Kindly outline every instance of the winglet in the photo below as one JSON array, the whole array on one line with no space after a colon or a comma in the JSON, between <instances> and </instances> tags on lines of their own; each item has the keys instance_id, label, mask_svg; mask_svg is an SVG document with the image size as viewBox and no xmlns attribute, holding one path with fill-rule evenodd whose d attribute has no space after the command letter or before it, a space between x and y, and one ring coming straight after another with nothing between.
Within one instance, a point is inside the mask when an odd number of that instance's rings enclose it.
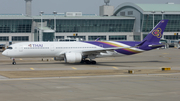
<instances>
[{"instance_id":1,"label":"winglet","mask_svg":"<svg viewBox=\"0 0 180 101\"><path fill-rule=\"evenodd\" d=\"M97 41L101 38L99 36L95 41Z\"/></svg>"}]
</instances>

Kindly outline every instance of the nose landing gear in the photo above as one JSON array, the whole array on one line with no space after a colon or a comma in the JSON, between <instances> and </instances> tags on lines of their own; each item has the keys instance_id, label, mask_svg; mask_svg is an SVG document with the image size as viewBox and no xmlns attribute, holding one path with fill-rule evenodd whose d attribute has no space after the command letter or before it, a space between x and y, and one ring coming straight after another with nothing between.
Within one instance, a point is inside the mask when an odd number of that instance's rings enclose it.
<instances>
[{"instance_id":1,"label":"nose landing gear","mask_svg":"<svg viewBox=\"0 0 180 101\"><path fill-rule=\"evenodd\" d=\"M12 57L13 63L12 61L12 65L16 65L15 59L13 58Z\"/></svg>"}]
</instances>

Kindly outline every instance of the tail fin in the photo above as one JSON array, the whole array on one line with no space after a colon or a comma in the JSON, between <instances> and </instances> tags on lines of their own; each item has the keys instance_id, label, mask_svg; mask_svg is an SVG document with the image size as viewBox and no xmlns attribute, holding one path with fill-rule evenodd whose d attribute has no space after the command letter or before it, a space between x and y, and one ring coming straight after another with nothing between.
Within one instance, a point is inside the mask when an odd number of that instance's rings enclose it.
<instances>
[{"instance_id":1,"label":"tail fin","mask_svg":"<svg viewBox=\"0 0 180 101\"><path fill-rule=\"evenodd\" d=\"M168 20L161 20L152 30L144 39L142 42L145 42L146 40L146 42L159 43L160 40L162 36L166 26L168 22Z\"/></svg>"}]
</instances>

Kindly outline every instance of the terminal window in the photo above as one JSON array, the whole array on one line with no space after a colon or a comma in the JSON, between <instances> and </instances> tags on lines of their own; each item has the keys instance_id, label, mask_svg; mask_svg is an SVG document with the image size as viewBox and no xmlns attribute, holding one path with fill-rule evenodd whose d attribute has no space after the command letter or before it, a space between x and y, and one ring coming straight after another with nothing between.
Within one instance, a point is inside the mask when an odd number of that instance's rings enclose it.
<instances>
[{"instance_id":1,"label":"terminal window","mask_svg":"<svg viewBox=\"0 0 180 101\"><path fill-rule=\"evenodd\" d=\"M98 38L100 38L100 40L106 40L106 36L88 36L88 40L91 41L93 41L97 39Z\"/></svg>"},{"instance_id":2,"label":"terminal window","mask_svg":"<svg viewBox=\"0 0 180 101\"><path fill-rule=\"evenodd\" d=\"M128 11L128 15L133 15L133 11Z\"/></svg>"},{"instance_id":3,"label":"terminal window","mask_svg":"<svg viewBox=\"0 0 180 101\"><path fill-rule=\"evenodd\" d=\"M121 17L122 16L125 16L125 12L120 12Z\"/></svg>"},{"instance_id":4,"label":"terminal window","mask_svg":"<svg viewBox=\"0 0 180 101\"><path fill-rule=\"evenodd\" d=\"M7 36L1 36L0 39L0 41L9 41L9 37Z\"/></svg>"},{"instance_id":5,"label":"terminal window","mask_svg":"<svg viewBox=\"0 0 180 101\"><path fill-rule=\"evenodd\" d=\"M86 40L86 36L66 36L69 38L76 39L77 38L81 41L82 41Z\"/></svg>"},{"instance_id":6,"label":"terminal window","mask_svg":"<svg viewBox=\"0 0 180 101\"><path fill-rule=\"evenodd\" d=\"M127 40L127 36L125 35L112 35L114 36L109 36L109 40Z\"/></svg>"},{"instance_id":7,"label":"terminal window","mask_svg":"<svg viewBox=\"0 0 180 101\"><path fill-rule=\"evenodd\" d=\"M64 39L64 36L56 36L56 39Z\"/></svg>"},{"instance_id":8,"label":"terminal window","mask_svg":"<svg viewBox=\"0 0 180 101\"><path fill-rule=\"evenodd\" d=\"M159 14L154 14L154 26L158 24L160 20L161 22L162 18L162 15L164 19L168 19L169 20L165 29L165 32L179 32L180 30L180 21L179 17L180 19L180 13L179 15L173 14L174 15L170 14L163 14L165 15ZM149 15L145 14L144 17L142 32L150 32L153 28L153 14Z\"/></svg>"},{"instance_id":9,"label":"terminal window","mask_svg":"<svg viewBox=\"0 0 180 101\"><path fill-rule=\"evenodd\" d=\"M74 33L81 32L132 32L134 23L134 19L122 19L124 20L120 19L72 19L62 20L58 19L57 21L56 32L61 33L65 33L63 32L69 33L76 32ZM53 29L54 27L54 22L49 20L47 20L48 26L49 27Z\"/></svg>"},{"instance_id":10,"label":"terminal window","mask_svg":"<svg viewBox=\"0 0 180 101\"><path fill-rule=\"evenodd\" d=\"M141 41L141 36L139 35L133 35L134 40L137 41Z\"/></svg>"},{"instance_id":11,"label":"terminal window","mask_svg":"<svg viewBox=\"0 0 180 101\"><path fill-rule=\"evenodd\" d=\"M178 35L164 35L164 39L176 40L180 39L180 35L176 36Z\"/></svg>"},{"instance_id":12,"label":"terminal window","mask_svg":"<svg viewBox=\"0 0 180 101\"><path fill-rule=\"evenodd\" d=\"M29 41L29 36L12 36L12 41Z\"/></svg>"},{"instance_id":13,"label":"terminal window","mask_svg":"<svg viewBox=\"0 0 180 101\"><path fill-rule=\"evenodd\" d=\"M10 20L0 20L0 33L30 33L31 31L32 24L32 20L17 20L14 19Z\"/></svg>"}]
</instances>

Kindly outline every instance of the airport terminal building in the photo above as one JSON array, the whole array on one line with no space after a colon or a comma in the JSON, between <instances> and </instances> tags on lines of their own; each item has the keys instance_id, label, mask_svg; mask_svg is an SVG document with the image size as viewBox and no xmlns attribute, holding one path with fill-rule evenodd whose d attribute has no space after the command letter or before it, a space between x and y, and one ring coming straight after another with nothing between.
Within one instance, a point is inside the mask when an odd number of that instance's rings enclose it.
<instances>
[{"instance_id":1,"label":"airport terminal building","mask_svg":"<svg viewBox=\"0 0 180 101\"><path fill-rule=\"evenodd\" d=\"M54 12L54 14L43 14L43 12L37 16L31 16L31 8L28 8L31 4L32 0L25 0L27 8L26 13L25 15L21 14L14 14L16 15L10 14L0 14L0 44L4 44L8 45L10 40L14 43L18 42L33 41L54 41L55 39L74 38L79 38L83 40L90 41L96 40L99 36L101 40L107 40L114 41L118 40L131 41L139 41L143 39L160 20L164 19L168 19L169 21L165 30L164 35L161 37L165 39L175 40L180 39L180 36L177 34L180 33L180 4L169 3L165 4L146 4L124 3L115 8L115 10L113 6L106 5L100 6L100 15L92 14L84 14L80 12L72 12L60 13Z\"/></svg>"}]
</instances>

